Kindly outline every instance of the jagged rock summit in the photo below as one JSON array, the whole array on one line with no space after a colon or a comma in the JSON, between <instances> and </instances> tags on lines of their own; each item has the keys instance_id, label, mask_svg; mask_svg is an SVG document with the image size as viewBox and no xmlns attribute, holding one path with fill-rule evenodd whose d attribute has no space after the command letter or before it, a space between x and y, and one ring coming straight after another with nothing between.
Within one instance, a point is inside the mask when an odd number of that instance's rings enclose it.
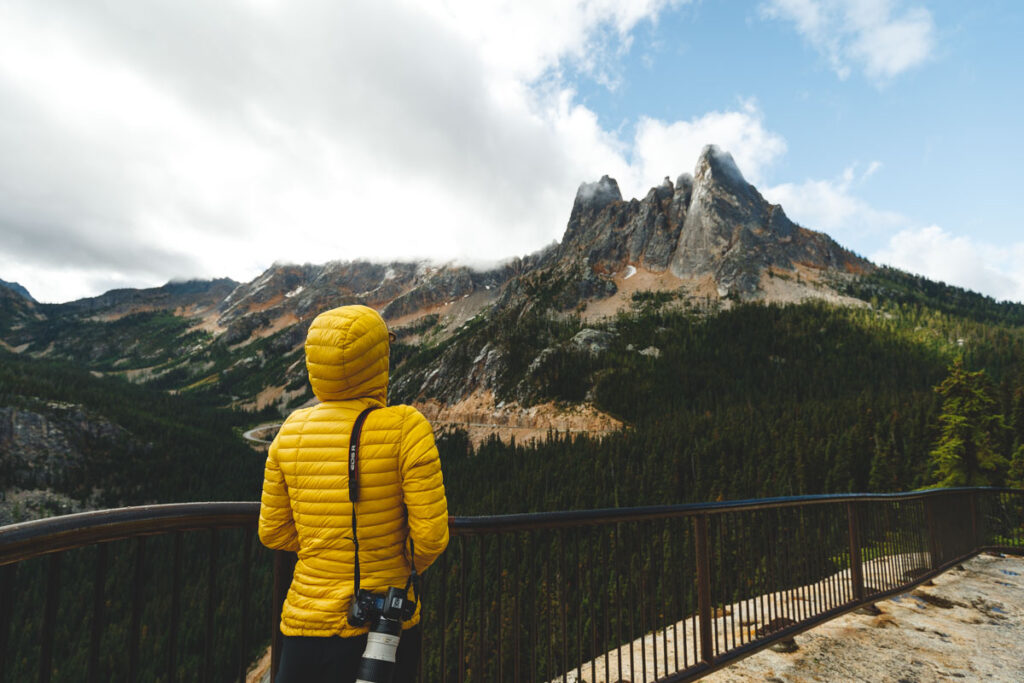
<instances>
[{"instance_id":1,"label":"jagged rock summit","mask_svg":"<svg viewBox=\"0 0 1024 683\"><path fill-rule=\"evenodd\" d=\"M744 177L730 153L710 144L702 150L693 175L681 174L674 183L668 178L640 200L623 201L616 181L606 176L596 183L584 183L579 188L565 235L557 253L557 259L581 259L597 274L614 274L630 266L656 273L668 272L681 280L703 280L714 286L720 297L731 293L744 298L755 298L764 290L766 278L813 274L863 273L874 266L839 246L829 236L803 228L789 220L781 206L770 204Z\"/></svg>"}]
</instances>

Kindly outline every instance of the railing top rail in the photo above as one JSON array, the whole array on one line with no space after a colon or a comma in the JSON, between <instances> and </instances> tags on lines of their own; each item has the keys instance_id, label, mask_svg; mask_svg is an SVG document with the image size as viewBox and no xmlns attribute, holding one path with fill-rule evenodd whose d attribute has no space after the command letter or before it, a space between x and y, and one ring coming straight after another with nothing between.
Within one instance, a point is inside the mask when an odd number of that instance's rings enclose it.
<instances>
[{"instance_id":1,"label":"railing top rail","mask_svg":"<svg viewBox=\"0 0 1024 683\"><path fill-rule=\"evenodd\" d=\"M957 487L894 493L827 494L726 501L716 502L586 510L450 518L449 527L455 535L494 532L519 531L535 529L568 527L711 514L812 505L870 501L909 501L943 494L973 492L999 493L1004 492L1024 493L1024 489L1016 489L1001 487Z\"/></svg>"},{"instance_id":2,"label":"railing top rail","mask_svg":"<svg viewBox=\"0 0 1024 683\"><path fill-rule=\"evenodd\" d=\"M0 566L54 552L141 535L157 534L190 529L248 527L257 524L260 503L256 502L200 502L140 506L80 513L25 522L0 528ZM798 496L687 504L465 517L450 517L449 526L453 535L463 535L583 526L666 518L811 505L867 501L913 500L935 495L963 492L1024 492L1020 489L990 487L935 489L893 494L845 494Z\"/></svg>"},{"instance_id":3,"label":"railing top rail","mask_svg":"<svg viewBox=\"0 0 1024 683\"><path fill-rule=\"evenodd\" d=\"M36 520L0 527L0 566L46 554L141 535L157 534L189 529L242 527L255 526L259 515L259 502L198 502L139 506L86 512Z\"/></svg>"}]
</instances>

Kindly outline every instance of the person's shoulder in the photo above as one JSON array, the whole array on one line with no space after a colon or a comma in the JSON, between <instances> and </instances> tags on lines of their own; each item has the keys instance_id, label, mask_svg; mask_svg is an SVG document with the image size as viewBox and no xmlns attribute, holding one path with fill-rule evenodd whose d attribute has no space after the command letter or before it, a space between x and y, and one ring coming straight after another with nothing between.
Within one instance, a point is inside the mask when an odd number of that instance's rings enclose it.
<instances>
[{"instance_id":1,"label":"person's shoulder","mask_svg":"<svg viewBox=\"0 0 1024 683\"><path fill-rule=\"evenodd\" d=\"M404 404L390 405L382 411L396 421L401 423L407 427L416 423L429 423L426 417L414 406Z\"/></svg>"},{"instance_id":2,"label":"person's shoulder","mask_svg":"<svg viewBox=\"0 0 1024 683\"><path fill-rule=\"evenodd\" d=\"M308 421L311 414L317 406L313 405L308 407L295 410L286 418L280 429L281 432L287 432Z\"/></svg>"}]
</instances>

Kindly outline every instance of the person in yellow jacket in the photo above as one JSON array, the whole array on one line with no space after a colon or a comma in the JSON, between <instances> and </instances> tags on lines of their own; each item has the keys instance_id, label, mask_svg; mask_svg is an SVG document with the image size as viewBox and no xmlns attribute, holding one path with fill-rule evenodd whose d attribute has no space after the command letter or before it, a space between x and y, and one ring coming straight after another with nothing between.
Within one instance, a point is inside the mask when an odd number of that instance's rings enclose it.
<instances>
[{"instance_id":1,"label":"person in yellow jacket","mask_svg":"<svg viewBox=\"0 0 1024 683\"><path fill-rule=\"evenodd\" d=\"M370 625L352 626L347 619L356 581L356 539L358 543L360 588L383 594L391 587L406 587L412 571L424 572L448 544L448 512L439 458L429 421L411 405L386 406L391 335L379 313L365 306L345 306L321 313L312 323L305 342L306 366L313 391L320 403L291 413L270 446L265 468L259 523L259 539L269 548L297 552L298 559L281 616L282 656L276 683L354 680ZM396 683L413 680L421 646L419 596L409 595L418 602L414 615L404 623L397 655ZM357 476L358 488L353 519L348 466L350 438L355 420L366 408L375 408L366 417L358 441Z\"/></svg>"}]
</instances>

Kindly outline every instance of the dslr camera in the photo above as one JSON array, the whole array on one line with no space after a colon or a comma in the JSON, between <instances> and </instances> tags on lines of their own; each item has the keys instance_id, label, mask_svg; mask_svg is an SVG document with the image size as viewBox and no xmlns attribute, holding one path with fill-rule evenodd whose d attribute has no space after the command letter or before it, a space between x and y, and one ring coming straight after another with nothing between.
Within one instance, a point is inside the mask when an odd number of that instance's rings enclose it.
<instances>
[{"instance_id":1,"label":"dslr camera","mask_svg":"<svg viewBox=\"0 0 1024 683\"><path fill-rule=\"evenodd\" d=\"M364 589L360 589L350 605L348 616L348 623L353 626L362 626L369 622L372 626L367 636L367 643L357 672L357 683L391 683L394 674L397 650L400 639L402 622L412 617L416 608L416 602L408 599L406 590L391 586L385 594L373 593Z\"/></svg>"}]
</instances>

